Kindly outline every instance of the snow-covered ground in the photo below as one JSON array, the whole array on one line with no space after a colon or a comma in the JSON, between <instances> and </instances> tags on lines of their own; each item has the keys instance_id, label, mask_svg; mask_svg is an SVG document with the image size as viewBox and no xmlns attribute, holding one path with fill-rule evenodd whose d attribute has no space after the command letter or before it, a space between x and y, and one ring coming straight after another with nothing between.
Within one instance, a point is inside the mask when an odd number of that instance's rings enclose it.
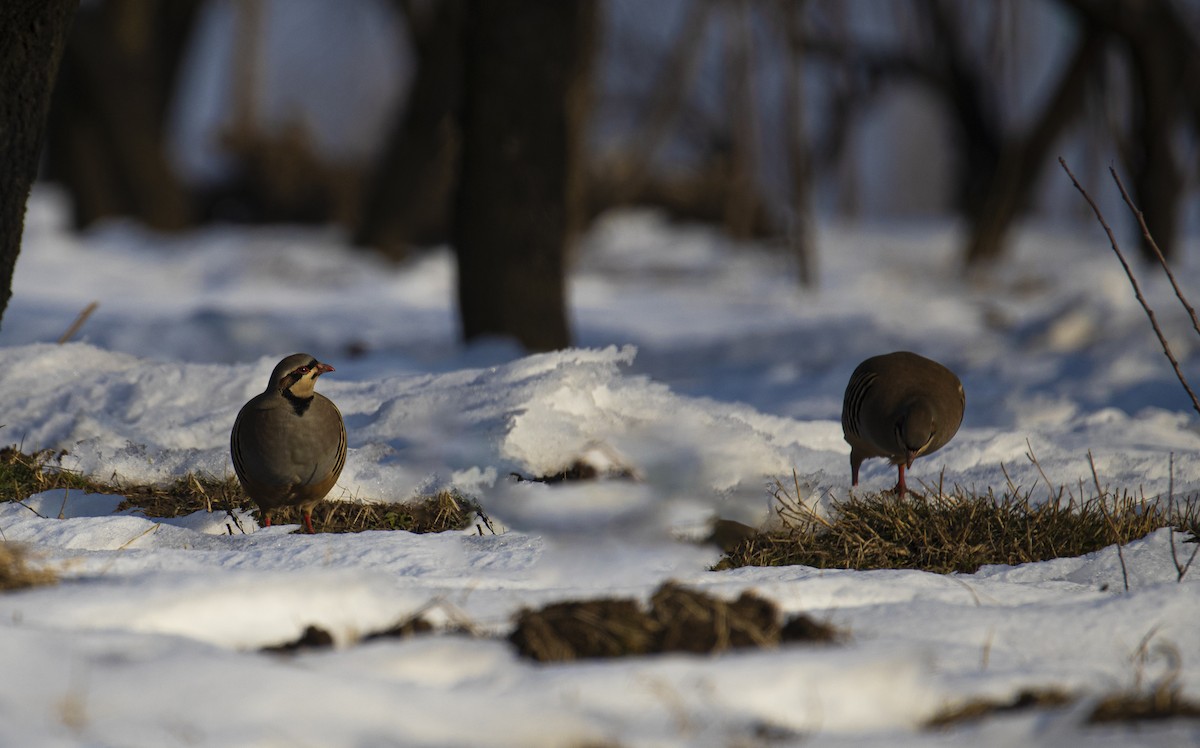
<instances>
[{"instance_id":1,"label":"snow-covered ground","mask_svg":"<svg viewBox=\"0 0 1200 748\"><path fill-rule=\"evenodd\" d=\"M222 228L164 238L121 224L72 237L54 193L35 193L0 344L3 442L70 451L65 464L104 477L165 481L191 470L229 474L228 435L234 416L284 354L304 350L338 367L319 384L345 413L351 452L334 496L397 502L445 485L468 491L509 530L498 535L377 533L304 536L279 526L230 536L220 514L162 522L112 512L118 498L40 495L27 505L0 504L2 537L27 544L65 576L57 586L0 596L0 745L756 745L1191 745L1200 740L1196 722L1099 728L1080 726L1089 703L1050 713L1020 713L941 733L919 729L935 712L972 698L1007 698L1027 688L1057 688L1092 697L1162 679L1176 650L1184 694L1200 699L1200 574L1177 583L1168 530L1124 548L1130 591L1125 592L1117 550L967 575L774 568L708 572L718 553L676 538L715 514L757 523L770 519L768 484L796 473L808 500L848 490L848 453L838 421L843 388L855 364L873 353L910 348L942 361L962 375L969 403L963 428L951 445L913 465L912 480L1001 489L1008 481L1047 492L1030 450L1052 481L1078 493L1091 485L1090 449L1102 482L1154 496L1200 492L1198 423L1101 233L1090 229L1025 229L1012 260L985 277L963 281L954 262L955 232L945 225L822 229L819 290L799 291L787 260L640 212L610 217L594 228L580 249L571 283L572 321L580 348L525 358L503 340L462 348L455 341L452 258L440 250L397 269L347 247L339 234L314 230ZM849 631L842 646L541 666L518 660L506 643L451 636L357 642L430 605L434 616L503 634L520 607L605 595L646 596L668 578L730 598L748 589ZM1188 374L1200 370L1200 340L1159 274L1144 270L1143 287ZM510 482L509 473L550 473L588 454L633 470L641 479L556 486ZM333 633L336 649L284 658L256 650L295 638L311 623ZM53 344L85 304L101 304L71 345ZM876 459L863 466L866 489L892 485L894 470ZM1185 288L1200 297L1194 242L1177 274Z\"/></svg>"}]
</instances>

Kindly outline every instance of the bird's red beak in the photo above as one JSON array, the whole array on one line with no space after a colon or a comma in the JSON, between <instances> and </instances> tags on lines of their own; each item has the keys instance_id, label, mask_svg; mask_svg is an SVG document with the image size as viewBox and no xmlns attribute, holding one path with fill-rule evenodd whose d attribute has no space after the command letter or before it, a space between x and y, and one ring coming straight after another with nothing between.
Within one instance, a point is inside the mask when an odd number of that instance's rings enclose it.
<instances>
[{"instance_id":1,"label":"bird's red beak","mask_svg":"<svg viewBox=\"0 0 1200 748\"><path fill-rule=\"evenodd\" d=\"M335 371L334 367L328 364L318 362L316 365L318 375L326 373Z\"/></svg>"}]
</instances>

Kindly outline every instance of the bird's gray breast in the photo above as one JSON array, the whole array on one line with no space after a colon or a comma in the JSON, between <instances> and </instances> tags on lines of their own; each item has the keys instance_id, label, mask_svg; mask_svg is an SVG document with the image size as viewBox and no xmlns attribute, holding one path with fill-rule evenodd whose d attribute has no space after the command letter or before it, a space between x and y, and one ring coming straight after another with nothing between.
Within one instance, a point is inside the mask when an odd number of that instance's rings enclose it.
<instances>
[{"instance_id":1,"label":"bird's gray breast","mask_svg":"<svg viewBox=\"0 0 1200 748\"><path fill-rule=\"evenodd\" d=\"M317 393L304 410L295 409L290 401L278 395L249 405L243 414L239 442L243 469L257 482L272 485L302 485L327 476L338 462L342 434L341 417L333 403Z\"/></svg>"}]
</instances>

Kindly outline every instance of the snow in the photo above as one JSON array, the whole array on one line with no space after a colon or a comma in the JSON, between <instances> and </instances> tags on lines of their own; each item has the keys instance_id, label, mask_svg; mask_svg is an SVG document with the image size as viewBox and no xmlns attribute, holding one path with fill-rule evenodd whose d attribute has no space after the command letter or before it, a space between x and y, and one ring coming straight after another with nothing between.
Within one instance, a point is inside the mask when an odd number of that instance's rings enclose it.
<instances>
[{"instance_id":1,"label":"snow","mask_svg":"<svg viewBox=\"0 0 1200 748\"><path fill-rule=\"evenodd\" d=\"M575 258L570 301L579 348L527 357L502 340L462 347L455 342L452 260L444 248L395 268L350 247L329 230L214 228L169 238L116 222L79 237L66 232L59 196L35 192L0 344L4 442L67 451L63 464L102 478L167 482L189 471L229 475L228 434L235 414L282 356L302 349L337 366L319 385L345 414L351 452L334 497L398 502L444 486L477 496L498 527L428 535L393 532L306 536L213 512L162 521L115 509L121 498L54 491L0 505L2 538L24 544L64 578L59 585L0 595L0 745L375 746L528 745L1182 745L1200 740L1196 722L1083 727L1090 698L1159 682L1178 656L1177 683L1191 699L1200 698L1200 576L1178 580L1170 549L1192 550L1167 530L1086 556L947 576L915 571L850 571L789 567L709 571L719 552L679 540L714 516L770 522L770 484L797 476L805 500L819 502L849 490L849 465L838 419L844 382L860 359L886 350L915 349L959 371L969 399L964 427L950 445L913 465L913 481L1000 490L1011 480L1040 497L1063 484L1077 496L1092 486L1089 450L1102 483L1157 499L1200 491L1198 423L1106 243L1090 229L1023 228L1014 259L984 277L962 279L954 262L955 230L943 224L821 227L820 289L799 291L787 259L643 212L611 215L591 230ZM730 599L749 590L850 633L841 645L539 666L520 659L503 639L520 608L614 594L644 599L668 579ZM920 725L943 709L977 698L1004 699L1028 689L1059 688L1085 697L1072 708L991 717L980 723L931 733ZM1144 289L1187 373L1197 371L1198 341L1164 281L1142 268ZM453 635L363 641L420 611L442 626L466 624L496 640ZM550 486L511 479L561 470L581 458L627 478ZM311 624L331 632L335 648L288 656L258 651L296 638ZM72 343L53 343L92 299L101 304ZM864 488L890 486L894 470L877 460L864 464ZM1199 286L1193 262L1177 269L1185 290Z\"/></svg>"}]
</instances>

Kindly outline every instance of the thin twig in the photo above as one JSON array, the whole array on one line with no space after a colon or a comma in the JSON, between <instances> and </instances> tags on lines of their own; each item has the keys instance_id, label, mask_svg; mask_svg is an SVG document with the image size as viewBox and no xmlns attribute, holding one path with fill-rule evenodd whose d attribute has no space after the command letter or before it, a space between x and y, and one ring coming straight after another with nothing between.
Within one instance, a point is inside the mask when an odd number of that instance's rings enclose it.
<instances>
[{"instance_id":1,"label":"thin twig","mask_svg":"<svg viewBox=\"0 0 1200 748\"><path fill-rule=\"evenodd\" d=\"M154 523L154 524L141 533L131 538L120 546L117 550L123 550L136 541L149 534L155 533L161 529L163 523Z\"/></svg>"},{"instance_id":2,"label":"thin twig","mask_svg":"<svg viewBox=\"0 0 1200 748\"><path fill-rule=\"evenodd\" d=\"M92 301L82 310L74 321L56 342L61 345L68 342L79 330L98 306L98 301Z\"/></svg>"},{"instance_id":3,"label":"thin twig","mask_svg":"<svg viewBox=\"0 0 1200 748\"><path fill-rule=\"evenodd\" d=\"M1101 488L1091 449L1087 451L1088 459L1097 492L1097 504L1116 540L1117 551L1122 572L1124 588L1127 593L1130 589L1126 564L1123 555L1123 549L1119 531L1106 505L1105 498L1106 492Z\"/></svg>"},{"instance_id":4,"label":"thin twig","mask_svg":"<svg viewBox=\"0 0 1200 748\"><path fill-rule=\"evenodd\" d=\"M1166 356L1171 364L1178 379L1191 399L1194 408L1200 415L1200 401L1190 387L1157 321L1154 313L1143 296L1139 285L1111 229L1104 218L1099 208L1090 196L1078 182L1063 158L1059 156L1059 163L1070 178L1073 184L1089 204L1107 235L1114 250L1130 282L1138 301L1143 308L1161 345Z\"/></svg>"},{"instance_id":5,"label":"thin twig","mask_svg":"<svg viewBox=\"0 0 1200 748\"><path fill-rule=\"evenodd\" d=\"M1161 624L1155 624L1146 633L1140 641L1138 645L1130 656L1130 659L1135 668L1134 677L1134 691L1140 691L1142 686L1144 672L1149 655L1149 643L1158 632Z\"/></svg>"},{"instance_id":6,"label":"thin twig","mask_svg":"<svg viewBox=\"0 0 1200 748\"><path fill-rule=\"evenodd\" d=\"M996 629L993 626L988 632L982 651L980 670L982 671L986 671L988 667L990 659L990 654Z\"/></svg>"},{"instance_id":7,"label":"thin twig","mask_svg":"<svg viewBox=\"0 0 1200 748\"><path fill-rule=\"evenodd\" d=\"M1179 571L1178 574L1177 581L1181 583L1196 558L1198 553L1200 553L1200 538L1197 538L1197 543L1196 547L1191 554L1188 560Z\"/></svg>"},{"instance_id":8,"label":"thin twig","mask_svg":"<svg viewBox=\"0 0 1200 748\"><path fill-rule=\"evenodd\" d=\"M1061 491L1055 495L1052 483L1035 455L1029 438L1026 438L1027 450L1026 457L1034 464L1046 485L1049 492L1049 500L1053 501L1057 503L1061 500Z\"/></svg>"},{"instance_id":9,"label":"thin twig","mask_svg":"<svg viewBox=\"0 0 1200 748\"><path fill-rule=\"evenodd\" d=\"M1019 494L1019 489L1015 484L1007 470L1003 462L1000 463L1000 468L1005 478L1009 492L1015 496L1015 495Z\"/></svg>"},{"instance_id":10,"label":"thin twig","mask_svg":"<svg viewBox=\"0 0 1200 748\"><path fill-rule=\"evenodd\" d=\"M194 473L189 473L188 478L190 482L195 488L198 493L204 498L206 510L209 514L213 511L211 498Z\"/></svg>"},{"instance_id":11,"label":"thin twig","mask_svg":"<svg viewBox=\"0 0 1200 748\"><path fill-rule=\"evenodd\" d=\"M1182 521L1182 516L1178 513L1174 496L1174 482L1173 453L1169 455L1168 519L1172 521L1170 525L1170 547L1173 563L1177 571L1177 582L1181 583L1186 575L1200 550L1200 542L1197 542L1196 546L1186 562L1181 565L1178 558L1175 540L1176 529L1173 521Z\"/></svg>"},{"instance_id":12,"label":"thin twig","mask_svg":"<svg viewBox=\"0 0 1200 748\"><path fill-rule=\"evenodd\" d=\"M1200 335L1200 321L1195 310L1184 296L1162 252L1153 238L1145 221L1144 213L1133 203L1115 169L1110 166L1109 170L1126 204L1137 219L1144 238L1156 257L1167 276L1177 297L1188 313L1195 331Z\"/></svg>"},{"instance_id":13,"label":"thin twig","mask_svg":"<svg viewBox=\"0 0 1200 748\"><path fill-rule=\"evenodd\" d=\"M1168 519L1173 520L1176 514L1174 496L1173 451L1169 455L1168 507ZM1177 581L1182 581L1182 568L1178 558L1175 541L1175 529L1174 524L1170 524L1170 550L1173 563L1177 571Z\"/></svg>"}]
</instances>

